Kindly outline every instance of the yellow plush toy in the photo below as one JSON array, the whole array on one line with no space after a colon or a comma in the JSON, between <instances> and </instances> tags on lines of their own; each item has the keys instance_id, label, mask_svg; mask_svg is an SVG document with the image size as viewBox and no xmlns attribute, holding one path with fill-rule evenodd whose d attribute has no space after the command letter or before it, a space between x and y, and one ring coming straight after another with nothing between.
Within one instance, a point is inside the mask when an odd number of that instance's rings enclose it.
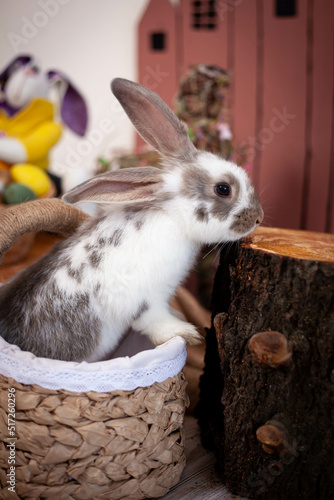
<instances>
[{"instance_id":1,"label":"yellow plush toy","mask_svg":"<svg viewBox=\"0 0 334 500\"><path fill-rule=\"evenodd\" d=\"M64 75L57 71L42 72L30 55L22 55L14 59L0 75L0 167L6 165L26 164L46 169L49 162L48 156L50 150L57 142L61 136L63 123L80 136L84 135L87 125L87 109L84 99ZM54 116L55 112L53 103L48 98L51 87L57 83L60 87L61 93L60 106L60 123L55 122Z\"/></svg>"},{"instance_id":2,"label":"yellow plush toy","mask_svg":"<svg viewBox=\"0 0 334 500\"><path fill-rule=\"evenodd\" d=\"M48 167L48 154L50 149L54 146L61 136L62 129L61 125L53 122L53 105L47 100L37 98L12 117L8 116L3 110L0 110L0 132L2 136L0 140L0 153L3 161L10 163L21 161L27 161L43 168ZM1 149L1 143L4 138L8 138L21 144L17 145L18 157L15 157L15 143L10 144L6 141ZM8 152L5 151L7 145ZM22 157L18 158L21 153Z\"/></svg>"}]
</instances>

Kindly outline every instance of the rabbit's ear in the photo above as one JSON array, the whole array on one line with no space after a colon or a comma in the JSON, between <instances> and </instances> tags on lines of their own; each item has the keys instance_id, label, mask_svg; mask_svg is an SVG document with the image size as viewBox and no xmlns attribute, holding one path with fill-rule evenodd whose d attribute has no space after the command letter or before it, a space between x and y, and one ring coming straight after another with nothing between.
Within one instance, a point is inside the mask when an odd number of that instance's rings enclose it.
<instances>
[{"instance_id":1,"label":"rabbit's ear","mask_svg":"<svg viewBox=\"0 0 334 500\"><path fill-rule=\"evenodd\" d=\"M108 172L98 175L74 188L64 195L61 199L70 204L74 204L84 202L107 203L128 203L135 202L152 201L156 199L156 195L162 184L162 173L160 169L153 167L139 167L135 168L122 169L117 171Z\"/></svg>"},{"instance_id":2,"label":"rabbit's ear","mask_svg":"<svg viewBox=\"0 0 334 500\"><path fill-rule=\"evenodd\" d=\"M144 140L154 147L157 151L166 156L179 156L193 154L197 151L189 138L187 127L185 123L181 122L171 110L158 95L145 87L136 83L121 78L117 78L112 81L111 86L113 93L119 101L137 130Z\"/></svg>"}]
</instances>

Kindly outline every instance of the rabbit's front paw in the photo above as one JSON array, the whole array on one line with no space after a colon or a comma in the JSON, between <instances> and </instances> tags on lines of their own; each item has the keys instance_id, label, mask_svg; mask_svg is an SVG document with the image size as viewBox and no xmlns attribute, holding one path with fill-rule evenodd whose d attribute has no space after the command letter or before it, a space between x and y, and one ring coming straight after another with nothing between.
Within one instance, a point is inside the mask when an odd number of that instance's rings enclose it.
<instances>
[{"instance_id":1,"label":"rabbit's front paw","mask_svg":"<svg viewBox=\"0 0 334 500\"><path fill-rule=\"evenodd\" d=\"M183 337L189 345L196 345L200 344L203 340L203 337L192 324L186 323L184 323L185 328L181 331L177 333L177 335Z\"/></svg>"},{"instance_id":2,"label":"rabbit's front paw","mask_svg":"<svg viewBox=\"0 0 334 500\"><path fill-rule=\"evenodd\" d=\"M168 323L164 323L155 325L154 329L152 328L150 332L147 333L151 340L155 345L159 345L166 342L172 338L178 336L183 337L189 345L194 345L198 344L202 342L203 338L200 334L192 324L181 321L175 321L175 320Z\"/></svg>"}]
</instances>

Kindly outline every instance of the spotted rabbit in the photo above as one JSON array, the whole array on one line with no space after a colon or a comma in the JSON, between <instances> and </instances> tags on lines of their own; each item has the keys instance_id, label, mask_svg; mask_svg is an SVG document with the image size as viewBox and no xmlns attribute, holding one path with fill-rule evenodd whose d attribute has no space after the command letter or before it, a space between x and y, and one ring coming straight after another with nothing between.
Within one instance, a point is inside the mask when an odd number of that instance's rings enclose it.
<instances>
[{"instance_id":1,"label":"spotted rabbit","mask_svg":"<svg viewBox=\"0 0 334 500\"><path fill-rule=\"evenodd\" d=\"M186 125L180 121L158 95L143 86L118 77L112 83L112 90L141 136L162 155L162 169L147 166L103 173L70 190L63 198L66 203L94 202L98 204L98 213L82 224L73 236L61 242L47 255L0 288L0 332L5 339L39 356L67 360L101 360L114 349L130 327L147 335L154 344L160 344L179 334L191 344L200 343L200 336L194 326L181 320L170 310L169 299L190 270L202 245L237 240L254 230L262 222L263 214L259 199L247 175L243 169L210 153L196 150L189 138Z\"/></svg>"}]
</instances>

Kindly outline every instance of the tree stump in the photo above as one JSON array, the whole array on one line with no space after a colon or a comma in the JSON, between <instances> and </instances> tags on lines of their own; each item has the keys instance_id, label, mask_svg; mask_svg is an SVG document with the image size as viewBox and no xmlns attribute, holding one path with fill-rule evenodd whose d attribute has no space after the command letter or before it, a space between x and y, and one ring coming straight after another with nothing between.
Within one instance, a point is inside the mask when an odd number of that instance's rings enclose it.
<instances>
[{"instance_id":1,"label":"tree stump","mask_svg":"<svg viewBox=\"0 0 334 500\"><path fill-rule=\"evenodd\" d=\"M222 251L213 292L213 324L208 332L204 374L201 380L200 404L197 410L204 445L215 449L218 468L226 485L232 492L250 498L266 500L334 500L334 235L296 231L259 228L253 237Z\"/></svg>"}]
</instances>

